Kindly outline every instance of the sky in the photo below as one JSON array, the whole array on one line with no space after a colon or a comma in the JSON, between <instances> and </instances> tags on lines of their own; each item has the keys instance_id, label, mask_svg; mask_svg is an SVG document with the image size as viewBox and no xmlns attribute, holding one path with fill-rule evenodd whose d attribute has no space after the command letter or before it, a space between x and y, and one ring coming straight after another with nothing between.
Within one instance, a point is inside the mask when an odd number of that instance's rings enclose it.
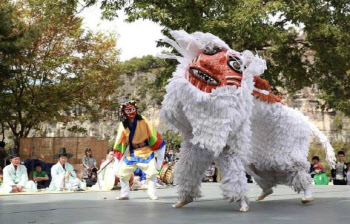
<instances>
[{"instance_id":1,"label":"sky","mask_svg":"<svg viewBox=\"0 0 350 224\"><path fill-rule=\"evenodd\" d=\"M161 32L162 27L158 24L148 20L139 20L132 23L128 23L124 22L126 16L121 9L118 13L119 17L112 21L106 20L101 19L101 11L98 4L94 5L94 6L84 9L79 15L83 17L84 27L94 31L103 31L115 33L117 34L117 48L121 50L120 60L123 61L130 59L134 57L141 57L147 55L151 55L155 56L165 50L167 48L156 48L156 41L164 37ZM275 15L274 17L270 17L271 21L277 21L280 15Z\"/></svg>"},{"instance_id":2,"label":"sky","mask_svg":"<svg viewBox=\"0 0 350 224\"><path fill-rule=\"evenodd\" d=\"M147 20L139 20L132 23L128 23L124 22L126 16L123 11L119 11L118 16L115 20L111 21L101 19L101 11L97 5L94 6L84 9L79 15L83 17L84 27L89 29L93 31L104 31L108 32L117 33L117 48L121 50L120 60L123 61L130 59L134 57L141 57L147 55L151 55L155 56L165 50L165 48L156 48L156 41L164 37L161 32L162 27L154 22Z\"/></svg>"}]
</instances>

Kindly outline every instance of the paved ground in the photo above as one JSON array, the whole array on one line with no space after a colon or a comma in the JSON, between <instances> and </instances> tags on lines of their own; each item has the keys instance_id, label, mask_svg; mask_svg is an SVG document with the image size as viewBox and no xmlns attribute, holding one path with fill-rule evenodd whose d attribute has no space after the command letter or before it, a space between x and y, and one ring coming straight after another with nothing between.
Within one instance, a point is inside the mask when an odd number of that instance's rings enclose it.
<instances>
[{"instance_id":1,"label":"paved ground","mask_svg":"<svg viewBox=\"0 0 350 224\"><path fill-rule=\"evenodd\" d=\"M85 223L119 223L175 224L176 223L187 224L237 223L243 224L248 223L260 224L264 223L275 224L287 223L296 224L310 223L315 224L331 223L332 224L349 223L350 217L350 186L314 186L313 190L316 200L311 204L303 206L300 202L301 196L284 186L277 187L274 193L262 202L255 202L254 199L261 190L254 184L250 184L249 196L251 200L249 213L238 213L238 206L230 204L222 199L218 183L206 183L202 186L204 197L181 209L174 209L170 207L176 200L176 188L158 189L159 201L149 201L144 191L132 191L132 201L118 201L114 199L118 192L98 192L42 195L32 195L0 196L0 224L45 223Z\"/></svg>"}]
</instances>

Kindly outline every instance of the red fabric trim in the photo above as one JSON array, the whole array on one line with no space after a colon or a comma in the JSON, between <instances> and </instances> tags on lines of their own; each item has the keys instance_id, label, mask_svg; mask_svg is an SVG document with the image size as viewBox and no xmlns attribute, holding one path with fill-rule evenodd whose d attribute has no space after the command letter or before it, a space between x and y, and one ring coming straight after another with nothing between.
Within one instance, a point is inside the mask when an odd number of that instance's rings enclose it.
<instances>
[{"instance_id":1,"label":"red fabric trim","mask_svg":"<svg viewBox=\"0 0 350 224\"><path fill-rule=\"evenodd\" d=\"M160 148L162 141L160 134L157 132L157 141L154 145L150 147L152 151L158 150Z\"/></svg>"},{"instance_id":2,"label":"red fabric trim","mask_svg":"<svg viewBox=\"0 0 350 224\"><path fill-rule=\"evenodd\" d=\"M258 99L264 102L272 104L275 103L280 103L284 104L286 103L282 102L281 97L277 95L274 95L271 91L271 87L268 81L257 76L255 76L254 79L255 84L254 87L256 87L258 89L265 90L269 92L269 95L266 95L254 90L252 94L254 96Z\"/></svg>"},{"instance_id":3,"label":"red fabric trim","mask_svg":"<svg viewBox=\"0 0 350 224\"><path fill-rule=\"evenodd\" d=\"M279 102L280 103L285 104L282 101L280 96L275 95L271 93L268 95L266 95L254 90L252 94L252 95L256 97L260 100L264 102L270 103L270 104Z\"/></svg>"},{"instance_id":4,"label":"red fabric trim","mask_svg":"<svg viewBox=\"0 0 350 224\"><path fill-rule=\"evenodd\" d=\"M115 150L114 153L115 157L119 160L123 157L123 154L119 151Z\"/></svg>"},{"instance_id":5,"label":"red fabric trim","mask_svg":"<svg viewBox=\"0 0 350 224\"><path fill-rule=\"evenodd\" d=\"M255 85L253 86L259 89L268 90L266 91L271 91L271 87L268 81L268 80L263 79L257 76L254 76L254 79Z\"/></svg>"}]
</instances>

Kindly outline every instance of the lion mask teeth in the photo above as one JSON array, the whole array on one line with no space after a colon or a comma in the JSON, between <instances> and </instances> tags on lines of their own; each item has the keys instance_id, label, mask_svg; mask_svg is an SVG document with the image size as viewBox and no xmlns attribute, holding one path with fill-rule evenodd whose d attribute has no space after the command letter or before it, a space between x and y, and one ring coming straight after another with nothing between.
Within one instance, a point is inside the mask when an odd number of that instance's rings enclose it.
<instances>
[{"instance_id":1,"label":"lion mask teeth","mask_svg":"<svg viewBox=\"0 0 350 224\"><path fill-rule=\"evenodd\" d=\"M201 70L194 68L190 68L190 72L194 77L199 79L208 84L209 85L219 85L219 82L210 75L206 73L201 71Z\"/></svg>"}]
</instances>

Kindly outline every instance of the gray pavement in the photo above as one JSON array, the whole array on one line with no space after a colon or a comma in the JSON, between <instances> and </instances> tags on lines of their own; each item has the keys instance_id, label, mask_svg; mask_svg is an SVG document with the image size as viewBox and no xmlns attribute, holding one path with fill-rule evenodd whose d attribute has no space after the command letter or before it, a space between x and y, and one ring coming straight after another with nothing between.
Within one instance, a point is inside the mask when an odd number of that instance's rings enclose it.
<instances>
[{"instance_id":1,"label":"gray pavement","mask_svg":"<svg viewBox=\"0 0 350 224\"><path fill-rule=\"evenodd\" d=\"M33 195L0 196L0 224L45 223L81 223L85 224L96 223L139 223L152 224L199 223L203 224L222 223L260 223L279 224L283 223L302 224L321 224L325 223L337 224L350 223L350 186L313 186L312 190L316 199L312 204L302 205L300 202L301 194L294 193L290 188L281 185L274 189L274 193L261 202L255 202L255 198L260 193L260 189L254 184L249 184L250 212L242 213L238 211L238 205L230 204L222 199L219 184L215 183L206 183L202 185L203 197L181 209L174 209L170 206L177 201L176 187L158 190L159 201L150 201L147 197L145 191L131 191L131 201L118 201L114 199L120 191L106 192L93 192L61 194Z\"/></svg>"}]
</instances>

